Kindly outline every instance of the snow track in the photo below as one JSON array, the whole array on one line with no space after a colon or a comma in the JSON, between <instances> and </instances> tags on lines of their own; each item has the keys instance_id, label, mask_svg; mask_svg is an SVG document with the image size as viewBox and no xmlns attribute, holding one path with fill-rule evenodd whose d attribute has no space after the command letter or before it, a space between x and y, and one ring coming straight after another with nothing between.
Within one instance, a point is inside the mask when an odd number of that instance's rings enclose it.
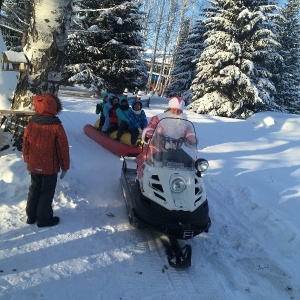
<instances>
[{"instance_id":1,"label":"snow track","mask_svg":"<svg viewBox=\"0 0 300 300\"><path fill-rule=\"evenodd\" d=\"M209 203L211 208L211 214L213 217L211 230L208 234L208 238L204 245L198 244L202 250L205 244L207 255L207 261L212 267L220 282L226 283L227 286L226 291L231 290L235 296L245 290L248 294L248 299L292 299L297 291L290 287L295 285L289 276L282 261L274 261L270 258L271 254L267 250L262 247L264 239L269 238L260 234L269 229L265 228L264 231L258 230L265 218L269 218L269 212L265 211L263 207L258 207L251 198L254 197L248 187L236 186L228 180L225 185L216 182L208 176L206 186L208 190ZM233 193L233 191L239 191L239 193ZM246 205L247 210L243 209Z\"/></svg>"},{"instance_id":2,"label":"snow track","mask_svg":"<svg viewBox=\"0 0 300 300\"><path fill-rule=\"evenodd\" d=\"M58 180L54 203L55 215L61 216L61 224L52 228L39 228L25 224L25 207L30 179L22 162L21 154L8 150L1 153L0 162L6 171L0 180L0 300L48 300L52 299L97 300L185 300L189 299L204 300L300 300L300 287L298 270L300 239L296 221L284 216L277 208L268 203L278 196L271 188L281 183L277 172L268 170L264 174L265 181L258 182L241 168L234 173L231 169L233 160L224 154L223 162L219 162L220 150L224 146L217 134L211 134L213 141L220 144L213 146L211 140L202 142L210 146L201 153L212 163L204 178L207 192L212 224L209 232L201 234L190 241L179 241L182 245L188 242L192 247L192 267L182 270L175 269L168 265L161 234L150 230L137 230L128 223L126 208L119 181L121 173L122 161L87 137L83 132L84 125L93 124L98 117L94 112L97 99L74 97L61 94L64 110L60 117L66 129L70 145L71 167L64 180ZM166 100L151 98L151 109L145 109L148 117L160 112L165 108ZM217 124L217 119L201 117L205 120L201 125L202 132L209 132ZM253 186L249 186L248 181L255 182L264 194L259 195ZM201 116L193 114L192 119L197 122ZM282 188L283 193L293 193ZM297 191L297 181L293 183ZM228 123L223 122L222 129Z\"/></svg>"}]
</instances>

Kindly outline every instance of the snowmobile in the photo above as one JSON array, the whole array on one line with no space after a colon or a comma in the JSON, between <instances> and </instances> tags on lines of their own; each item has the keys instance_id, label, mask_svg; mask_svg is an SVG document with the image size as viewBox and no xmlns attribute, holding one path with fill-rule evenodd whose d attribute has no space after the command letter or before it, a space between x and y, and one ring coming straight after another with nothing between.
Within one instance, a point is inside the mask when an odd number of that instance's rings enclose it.
<instances>
[{"instance_id":1,"label":"snowmobile","mask_svg":"<svg viewBox=\"0 0 300 300\"><path fill-rule=\"evenodd\" d=\"M167 247L168 260L170 265L176 267L185 267L191 265L192 248L188 243L183 247L179 246L178 240L188 240L203 232L208 232L211 222L209 215L209 209L202 174L209 166L208 161L202 158L197 158L197 140L194 126L190 121L180 118L163 118L159 122L154 131L151 138L147 140L147 128L143 133L144 150L140 155L144 155L144 160L140 168L128 168L130 155L123 157L123 162L121 176L121 183L128 214L129 222L137 228L151 228L163 234L168 238Z\"/></svg>"}]
</instances>

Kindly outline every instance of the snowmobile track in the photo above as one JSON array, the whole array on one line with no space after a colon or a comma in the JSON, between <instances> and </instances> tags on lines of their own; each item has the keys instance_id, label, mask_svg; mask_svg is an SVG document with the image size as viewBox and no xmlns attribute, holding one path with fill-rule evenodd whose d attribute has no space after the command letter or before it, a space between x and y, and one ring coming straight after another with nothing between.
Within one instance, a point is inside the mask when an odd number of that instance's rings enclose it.
<instances>
[{"instance_id":1,"label":"snowmobile track","mask_svg":"<svg viewBox=\"0 0 300 300\"><path fill-rule=\"evenodd\" d=\"M173 268L168 264L167 257L165 253L165 248L163 245L162 240L166 237L154 231L145 230L145 235L148 240L148 244L151 249L156 251L161 261L161 265L155 267L155 268L160 267L162 273L166 274L167 280L171 287L167 299L183 299L178 294L178 290L182 291L184 297L186 291L189 290L189 296L194 299L217 300L224 300L224 296L227 292L224 291L219 282L217 282L215 276L209 275L212 274L209 263L208 265L205 260L200 267L201 271L201 278L194 276L195 267L197 268L197 274L199 271L199 266L197 266L193 267L193 256L192 259L192 265L190 268L180 269ZM186 244L186 241L179 241L180 245ZM193 255L200 255L202 254L193 252Z\"/></svg>"}]
</instances>

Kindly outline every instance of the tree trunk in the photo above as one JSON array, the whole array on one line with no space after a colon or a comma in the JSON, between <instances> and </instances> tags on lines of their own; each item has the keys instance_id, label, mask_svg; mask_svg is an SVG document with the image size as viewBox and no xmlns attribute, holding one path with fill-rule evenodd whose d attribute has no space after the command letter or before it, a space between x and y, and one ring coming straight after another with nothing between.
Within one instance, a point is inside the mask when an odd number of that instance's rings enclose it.
<instances>
[{"instance_id":1,"label":"tree trunk","mask_svg":"<svg viewBox=\"0 0 300 300\"><path fill-rule=\"evenodd\" d=\"M166 60L167 48L168 47L175 28L175 18L178 12L178 8L177 1L171 0L169 2L169 9L167 17L168 23L167 21L167 26L165 31L164 40L164 46L161 67L154 91L154 93L158 93L158 95L161 95L162 89L162 79L164 75L165 67Z\"/></svg>"},{"instance_id":2,"label":"tree trunk","mask_svg":"<svg viewBox=\"0 0 300 300\"><path fill-rule=\"evenodd\" d=\"M143 7L142 11L147 11L147 12L144 19L144 24L142 32L142 35L144 39L144 47L147 40L149 31L149 25L151 16L153 13L154 0L150 0L150 2L146 8L146 1L143 1ZM139 1L140 3L142 2L140 1Z\"/></svg>"},{"instance_id":3,"label":"tree trunk","mask_svg":"<svg viewBox=\"0 0 300 300\"><path fill-rule=\"evenodd\" d=\"M180 19L178 32L174 49L172 57L170 64L170 70L168 78L168 80L169 84L172 80L172 72L176 64L177 56L179 48L180 38L183 30L185 18L186 18L186 14L188 7L188 2L187 0L183 0L182 3L182 7L180 15Z\"/></svg>"},{"instance_id":4,"label":"tree trunk","mask_svg":"<svg viewBox=\"0 0 300 300\"><path fill-rule=\"evenodd\" d=\"M28 36L26 40L26 44L23 50L28 59L30 64L30 68L29 72L24 72L20 73L18 83L16 88L12 105L14 109L22 107L32 108L32 95L49 92L56 95L58 91L67 43L67 36L72 13L72 0L34 0L33 7L33 13L29 30Z\"/></svg>"},{"instance_id":5,"label":"tree trunk","mask_svg":"<svg viewBox=\"0 0 300 300\"><path fill-rule=\"evenodd\" d=\"M152 76L154 68L155 61L156 59L156 55L159 37L160 31L162 26L164 9L165 7L165 0L162 0L160 8L159 16L156 23L155 32L155 37L153 41L153 45L152 52L151 62L148 80L148 84L149 91L151 90Z\"/></svg>"}]
</instances>

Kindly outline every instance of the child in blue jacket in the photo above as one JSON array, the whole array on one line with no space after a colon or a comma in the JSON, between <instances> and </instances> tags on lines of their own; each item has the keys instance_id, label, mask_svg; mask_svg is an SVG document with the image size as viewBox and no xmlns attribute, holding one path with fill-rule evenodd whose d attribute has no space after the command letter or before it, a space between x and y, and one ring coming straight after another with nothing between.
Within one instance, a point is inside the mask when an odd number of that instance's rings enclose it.
<instances>
[{"instance_id":1,"label":"child in blue jacket","mask_svg":"<svg viewBox=\"0 0 300 300\"><path fill-rule=\"evenodd\" d=\"M119 141L124 131L128 130L129 124L128 116L129 112L132 109L129 107L128 100L125 98L124 97L121 101L119 108L116 111L118 117L119 123L119 128L115 140Z\"/></svg>"},{"instance_id":2,"label":"child in blue jacket","mask_svg":"<svg viewBox=\"0 0 300 300\"><path fill-rule=\"evenodd\" d=\"M134 101L132 104L132 110L128 112L129 127L129 131L131 134L131 144L135 146L139 146L137 144L136 145L139 134L141 134L143 129L147 126L148 121L145 113L143 109L142 108L142 103L138 101Z\"/></svg>"}]
</instances>

